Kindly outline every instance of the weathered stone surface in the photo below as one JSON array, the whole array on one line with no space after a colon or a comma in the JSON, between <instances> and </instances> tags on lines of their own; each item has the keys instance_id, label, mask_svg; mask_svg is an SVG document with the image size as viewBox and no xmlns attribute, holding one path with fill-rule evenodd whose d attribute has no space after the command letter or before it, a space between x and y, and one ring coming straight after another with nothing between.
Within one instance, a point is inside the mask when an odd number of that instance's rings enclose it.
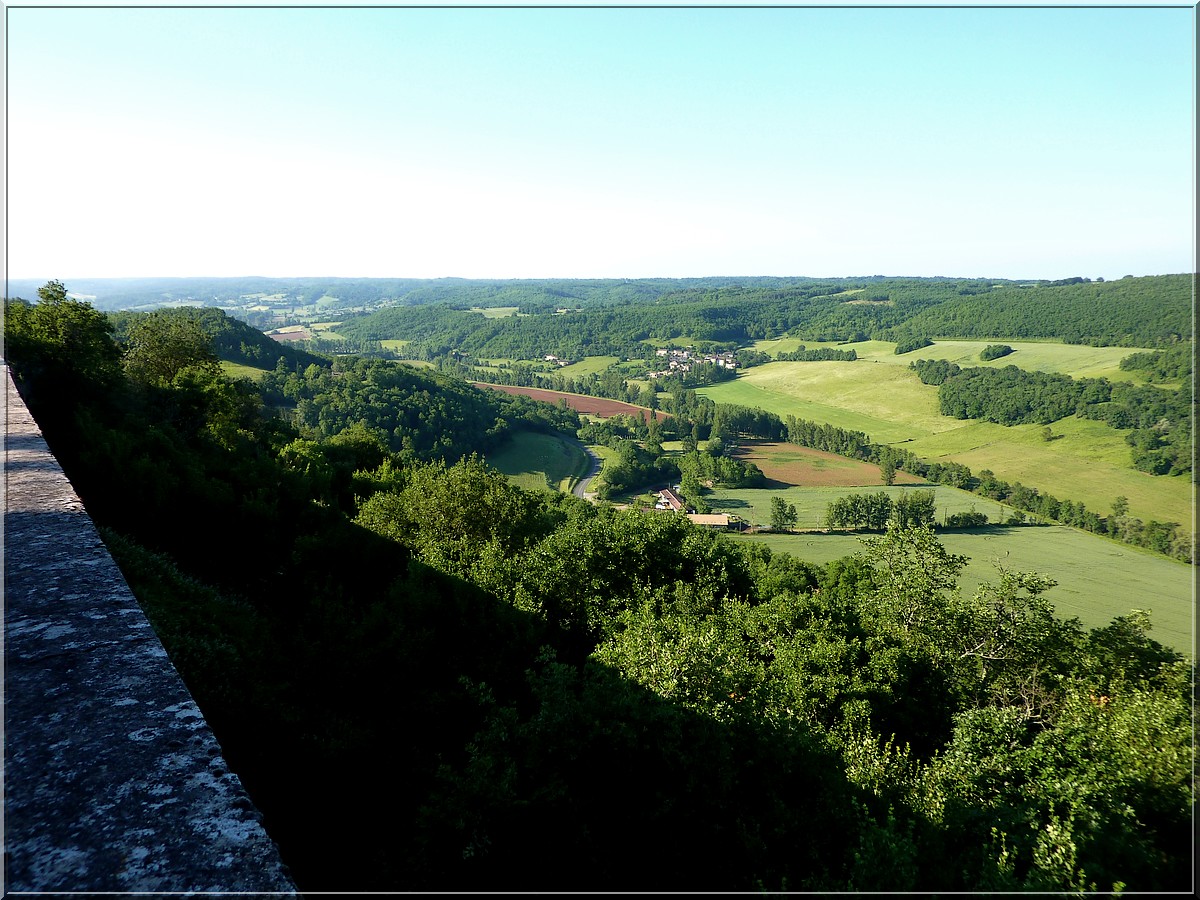
<instances>
[{"instance_id":1,"label":"weathered stone surface","mask_svg":"<svg viewBox=\"0 0 1200 900\"><path fill-rule=\"evenodd\" d=\"M218 744L129 589L70 484L47 447L5 369L7 392L5 431L4 598L4 889L8 892L249 892L295 894L295 886L236 775L228 770Z\"/></svg>"}]
</instances>

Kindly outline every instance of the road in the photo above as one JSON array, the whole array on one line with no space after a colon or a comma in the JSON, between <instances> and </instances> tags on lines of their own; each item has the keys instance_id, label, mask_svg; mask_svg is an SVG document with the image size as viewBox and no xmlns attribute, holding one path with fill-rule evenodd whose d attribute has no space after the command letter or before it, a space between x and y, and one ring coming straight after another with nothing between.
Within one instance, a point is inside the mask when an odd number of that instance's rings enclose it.
<instances>
[{"instance_id":1,"label":"road","mask_svg":"<svg viewBox=\"0 0 1200 900\"><path fill-rule=\"evenodd\" d=\"M591 467L587 475L580 479L573 489L573 494L580 498L585 498L586 492L589 485L600 472L602 465L602 460L594 451L580 443L576 442L588 455L591 460Z\"/></svg>"}]
</instances>

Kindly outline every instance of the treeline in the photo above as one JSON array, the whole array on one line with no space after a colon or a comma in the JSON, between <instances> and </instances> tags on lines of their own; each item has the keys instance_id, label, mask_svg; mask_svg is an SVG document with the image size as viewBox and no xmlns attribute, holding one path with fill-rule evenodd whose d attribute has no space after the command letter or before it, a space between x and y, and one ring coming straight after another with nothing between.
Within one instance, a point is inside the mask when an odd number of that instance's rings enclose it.
<instances>
[{"instance_id":1,"label":"treeline","mask_svg":"<svg viewBox=\"0 0 1200 900\"><path fill-rule=\"evenodd\" d=\"M1192 378L1194 366L1194 347L1189 343L1184 343L1156 352L1142 352L1131 354L1121 360L1119 366L1122 370L1137 372L1151 382L1187 382Z\"/></svg>"},{"instance_id":2,"label":"treeline","mask_svg":"<svg viewBox=\"0 0 1200 900\"><path fill-rule=\"evenodd\" d=\"M1191 877L1192 679L1189 663L1148 636L1148 617L1137 611L1093 632L1053 616L1043 576L1006 572L970 596L954 590L963 560L946 552L927 529L890 529L854 557L819 567L693 527L680 517L614 511L556 494L520 491L476 459L423 462L392 450L384 433L356 420L338 434L308 436L269 409L253 383L222 378L210 347L185 323L176 342L149 319L118 345L104 316L48 287L42 303L6 320L6 354L21 391L257 807L303 891L796 891L800 892L1186 890ZM342 378L373 385L393 370L347 364Z\"/></svg>"},{"instance_id":3,"label":"treeline","mask_svg":"<svg viewBox=\"0 0 1200 900\"><path fill-rule=\"evenodd\" d=\"M1023 370L1011 365L1000 368L977 367L965 369L943 360L918 360L910 364L924 383L938 385L939 409L946 416L987 420L1003 425L1032 424L1048 425L1072 415L1105 422L1116 429L1130 430L1125 439L1131 446L1133 467L1154 475L1181 475L1192 471L1193 413L1193 391L1190 377L1176 390L1100 379L1074 379L1065 375ZM1165 363L1146 353L1128 369L1137 370L1142 366L1161 367L1163 371L1179 371L1183 364L1173 350Z\"/></svg>"},{"instance_id":4,"label":"treeline","mask_svg":"<svg viewBox=\"0 0 1200 900\"><path fill-rule=\"evenodd\" d=\"M923 527L934 528L935 496L932 490L903 491L895 500L886 492L879 491L870 494L852 493L837 498L828 505L825 517L826 527L830 529L863 529L883 531L891 521L896 528Z\"/></svg>"},{"instance_id":5,"label":"treeline","mask_svg":"<svg viewBox=\"0 0 1200 900\"><path fill-rule=\"evenodd\" d=\"M802 345L794 351L777 353L775 359L779 361L793 361L797 362L820 361L854 361L858 358L855 349L839 350L832 348L821 348L807 349Z\"/></svg>"}]
</instances>

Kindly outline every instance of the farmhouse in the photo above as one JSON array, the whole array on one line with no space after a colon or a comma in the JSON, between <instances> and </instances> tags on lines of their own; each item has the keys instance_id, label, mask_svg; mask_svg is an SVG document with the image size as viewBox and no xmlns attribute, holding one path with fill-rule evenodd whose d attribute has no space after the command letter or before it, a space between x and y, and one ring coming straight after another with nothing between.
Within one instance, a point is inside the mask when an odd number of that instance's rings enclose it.
<instances>
[{"instance_id":1,"label":"farmhouse","mask_svg":"<svg viewBox=\"0 0 1200 900\"><path fill-rule=\"evenodd\" d=\"M658 499L655 506L656 509L667 509L675 511L684 511L684 504L682 499L669 488L666 488L655 493Z\"/></svg>"}]
</instances>

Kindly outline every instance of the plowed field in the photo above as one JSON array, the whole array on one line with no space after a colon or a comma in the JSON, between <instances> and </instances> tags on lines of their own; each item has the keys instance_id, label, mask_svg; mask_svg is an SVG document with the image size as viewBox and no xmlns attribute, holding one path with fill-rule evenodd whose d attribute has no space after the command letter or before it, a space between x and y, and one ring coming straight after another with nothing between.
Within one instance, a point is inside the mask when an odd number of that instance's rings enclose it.
<instances>
[{"instance_id":1,"label":"plowed field","mask_svg":"<svg viewBox=\"0 0 1200 900\"><path fill-rule=\"evenodd\" d=\"M850 487L883 485L880 469L876 465L789 443L747 442L732 454L737 458L757 465L768 479L784 484L799 486L835 486ZM896 471L895 484L911 484L922 483L922 479L905 472Z\"/></svg>"},{"instance_id":2,"label":"plowed field","mask_svg":"<svg viewBox=\"0 0 1200 900\"><path fill-rule=\"evenodd\" d=\"M653 411L646 408L623 402L577 394L526 387L473 382L476 387L495 389L510 394L527 396L532 399L555 404L562 400L578 412L606 418L617 415L627 415L643 418ZM669 414L659 411L654 411L660 421L665 420Z\"/></svg>"}]
</instances>

